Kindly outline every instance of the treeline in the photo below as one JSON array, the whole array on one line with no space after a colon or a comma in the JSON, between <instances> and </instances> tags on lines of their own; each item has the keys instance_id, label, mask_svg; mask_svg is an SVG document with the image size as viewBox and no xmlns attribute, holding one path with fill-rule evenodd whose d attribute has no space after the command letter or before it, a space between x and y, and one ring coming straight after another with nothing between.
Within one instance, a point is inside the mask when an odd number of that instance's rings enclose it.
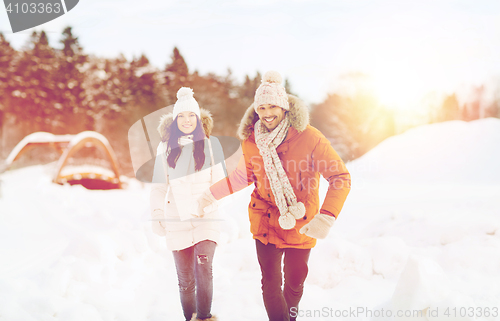
<instances>
[{"instance_id":1,"label":"treeline","mask_svg":"<svg viewBox=\"0 0 500 321\"><path fill-rule=\"evenodd\" d=\"M5 158L12 148L25 136L36 131L44 131L56 134L75 134L85 130L95 130L107 137L118 157L123 174L133 175L127 139L128 131L131 125L146 115L161 108L175 103L177 90L183 85L194 89L195 97L201 106L211 111L215 122L214 135L231 136L236 137L237 126L247 107L252 103L255 92L261 81L261 74L247 75L242 83L235 80L230 69L223 76L212 73L202 75L197 71L191 71L178 48L174 48L170 56L170 60L163 69L153 66L145 55L128 60L122 55L115 58L104 58L86 53L73 33L70 26L63 30L58 46L52 47L44 31L32 33L30 38L21 50L15 50L0 32L0 158ZM362 155L386 138L403 131L398 113L382 106L372 95L359 91L354 94L329 94L323 102L311 107L311 123L325 134L345 161L354 159ZM429 123L456 119L469 120L500 115L500 98L486 105L481 97L484 90L479 88L475 99L469 103L460 105L455 94L444 98L441 103L429 109L425 117L414 122L407 127ZM285 79L286 92L292 93L289 81Z\"/></svg>"},{"instance_id":2,"label":"treeline","mask_svg":"<svg viewBox=\"0 0 500 321\"><path fill-rule=\"evenodd\" d=\"M471 97L468 102L460 104L456 94L446 95L439 106L431 106L431 110L429 120L432 123L441 122L451 120L460 120L469 121L491 117L500 117L500 84L492 98L486 98L486 93L485 86L481 85L473 88Z\"/></svg>"},{"instance_id":3,"label":"treeline","mask_svg":"<svg viewBox=\"0 0 500 321\"><path fill-rule=\"evenodd\" d=\"M63 31L57 48L50 45L45 31L33 32L27 44L20 50L15 50L0 32L0 156L4 157L24 136L37 131L44 131L56 134L75 134L85 130L96 130L107 137L119 158L122 172L131 174L131 165L127 139L128 130L133 123L156 110L175 103L177 90L183 85L194 88L195 97L201 106L211 111L217 125L214 129L214 135L236 136L237 126L245 110L252 102L255 91L260 83L261 75L247 76L242 84L236 82L228 68L227 75L221 76L211 73L202 76L196 71L191 72L177 47L170 55L171 61L162 69L152 66L145 55L128 60L122 55L115 58L103 58L86 54L70 26Z\"/></svg>"},{"instance_id":4,"label":"treeline","mask_svg":"<svg viewBox=\"0 0 500 321\"><path fill-rule=\"evenodd\" d=\"M312 125L319 129L330 141L344 161L348 161L358 158L385 139L396 134L396 122L394 112L378 103L376 99L371 95L360 93L352 95L329 94L323 102L314 106L311 113L311 121Z\"/></svg>"}]
</instances>

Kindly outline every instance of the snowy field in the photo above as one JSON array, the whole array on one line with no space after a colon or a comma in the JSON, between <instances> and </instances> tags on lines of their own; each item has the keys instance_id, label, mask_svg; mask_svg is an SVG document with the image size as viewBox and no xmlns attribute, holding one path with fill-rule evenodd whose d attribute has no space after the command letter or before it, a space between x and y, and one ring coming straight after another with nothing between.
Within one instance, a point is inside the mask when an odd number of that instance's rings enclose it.
<instances>
[{"instance_id":1,"label":"snowy field","mask_svg":"<svg viewBox=\"0 0 500 321\"><path fill-rule=\"evenodd\" d=\"M320 240L311 253L309 274L300 308L298 320L500 320L500 119L485 119L468 123L457 121L419 127L385 141L361 158L348 165L353 179L353 187L342 212L326 240ZM149 186L130 179L125 190L99 191L87 190L80 186L60 186L50 182L55 163L7 172L1 175L0 226L0 320L61 320L65 321L114 320L183 320L174 263L163 239L152 233L149 220ZM261 296L259 268L249 227L247 209L251 187L224 200L222 208L226 219L222 241L217 248L214 260L214 292L213 311L222 321L267 320ZM326 193L326 184L323 180L320 198ZM415 311L424 311L422 318Z\"/></svg>"}]
</instances>

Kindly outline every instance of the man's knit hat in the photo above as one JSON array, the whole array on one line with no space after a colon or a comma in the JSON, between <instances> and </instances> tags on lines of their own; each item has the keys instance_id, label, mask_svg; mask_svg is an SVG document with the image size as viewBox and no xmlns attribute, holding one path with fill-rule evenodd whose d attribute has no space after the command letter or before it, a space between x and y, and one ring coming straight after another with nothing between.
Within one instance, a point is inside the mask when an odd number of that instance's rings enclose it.
<instances>
[{"instance_id":1,"label":"man's knit hat","mask_svg":"<svg viewBox=\"0 0 500 321\"><path fill-rule=\"evenodd\" d=\"M289 109L288 97L285 88L281 85L282 79L281 75L276 71L269 71L265 73L262 79L261 84L256 91L254 102L254 109L256 110L260 105L267 104L275 105L280 107L286 110L290 110Z\"/></svg>"},{"instance_id":2,"label":"man's knit hat","mask_svg":"<svg viewBox=\"0 0 500 321\"><path fill-rule=\"evenodd\" d=\"M195 113L200 119L200 110L199 106L197 102L193 97L194 93L192 89L187 87L182 87L178 90L177 95L178 99L174 106L173 111L173 118L175 119L180 112L189 111Z\"/></svg>"}]
</instances>

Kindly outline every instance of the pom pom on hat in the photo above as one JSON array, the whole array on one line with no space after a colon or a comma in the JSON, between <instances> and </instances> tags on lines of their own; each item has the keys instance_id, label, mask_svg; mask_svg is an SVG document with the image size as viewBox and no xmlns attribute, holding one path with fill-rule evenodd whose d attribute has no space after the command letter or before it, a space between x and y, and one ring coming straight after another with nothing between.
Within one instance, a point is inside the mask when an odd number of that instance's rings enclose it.
<instances>
[{"instance_id":1,"label":"pom pom on hat","mask_svg":"<svg viewBox=\"0 0 500 321\"><path fill-rule=\"evenodd\" d=\"M288 96L285 89L281 84L282 80L282 76L276 71L269 71L264 74L262 79L261 84L256 91L254 102L254 108L257 112L257 108L261 105L268 104L278 106L286 110L289 110Z\"/></svg>"},{"instance_id":2,"label":"pom pom on hat","mask_svg":"<svg viewBox=\"0 0 500 321\"><path fill-rule=\"evenodd\" d=\"M282 76L276 71L269 71L267 72L266 72L261 81L261 82L265 82L281 84L282 82Z\"/></svg>"},{"instance_id":3,"label":"pom pom on hat","mask_svg":"<svg viewBox=\"0 0 500 321\"><path fill-rule=\"evenodd\" d=\"M173 118L175 119L180 112L189 111L195 113L201 119L200 113L201 115L199 106L197 102L194 98L194 93L192 89L187 87L181 87L176 94L178 99L175 104L173 110Z\"/></svg>"},{"instance_id":4,"label":"pom pom on hat","mask_svg":"<svg viewBox=\"0 0 500 321\"><path fill-rule=\"evenodd\" d=\"M176 96L177 96L178 99L181 99L182 97L186 97L183 99L187 99L190 98L194 96L194 93L192 89L187 87L181 87L178 91Z\"/></svg>"}]
</instances>

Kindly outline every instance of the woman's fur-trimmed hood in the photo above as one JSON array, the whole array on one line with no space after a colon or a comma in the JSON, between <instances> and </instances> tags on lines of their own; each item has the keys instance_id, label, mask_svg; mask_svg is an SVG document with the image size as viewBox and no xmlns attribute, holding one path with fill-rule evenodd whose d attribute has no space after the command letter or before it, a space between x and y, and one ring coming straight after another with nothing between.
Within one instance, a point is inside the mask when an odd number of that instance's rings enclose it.
<instances>
[{"instance_id":1,"label":"woman's fur-trimmed hood","mask_svg":"<svg viewBox=\"0 0 500 321\"><path fill-rule=\"evenodd\" d=\"M174 121L172 113L163 115L160 119L160 123L157 129L160 135L162 141L164 142L168 141L169 135L169 129L173 122ZM207 109L200 108L201 124L202 122L204 132L207 137L211 135L213 128L213 121L211 113Z\"/></svg>"},{"instance_id":2,"label":"woman's fur-trimmed hood","mask_svg":"<svg viewBox=\"0 0 500 321\"><path fill-rule=\"evenodd\" d=\"M309 123L309 111L307 107L303 101L297 97L292 95L288 95L288 100L290 108L288 112L288 115L291 126L300 132L304 131ZM239 126L237 133L240 139L244 140L251 136L253 132L254 123L255 124L259 118L257 114L254 109L253 103L246 111Z\"/></svg>"}]
</instances>

